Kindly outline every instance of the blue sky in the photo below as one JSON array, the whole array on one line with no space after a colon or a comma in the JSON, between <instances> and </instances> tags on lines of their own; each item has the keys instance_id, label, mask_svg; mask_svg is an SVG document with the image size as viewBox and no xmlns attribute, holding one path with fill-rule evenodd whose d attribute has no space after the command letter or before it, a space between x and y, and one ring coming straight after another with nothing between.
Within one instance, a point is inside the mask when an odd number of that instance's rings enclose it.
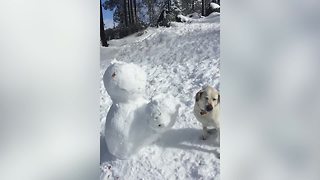
<instances>
[{"instance_id":1,"label":"blue sky","mask_svg":"<svg viewBox=\"0 0 320 180\"><path fill-rule=\"evenodd\" d=\"M112 28L113 26L113 11L109 11L109 10L107 11L102 8L105 27L106 28ZM101 0L102 4L103 3L107 0Z\"/></svg>"}]
</instances>

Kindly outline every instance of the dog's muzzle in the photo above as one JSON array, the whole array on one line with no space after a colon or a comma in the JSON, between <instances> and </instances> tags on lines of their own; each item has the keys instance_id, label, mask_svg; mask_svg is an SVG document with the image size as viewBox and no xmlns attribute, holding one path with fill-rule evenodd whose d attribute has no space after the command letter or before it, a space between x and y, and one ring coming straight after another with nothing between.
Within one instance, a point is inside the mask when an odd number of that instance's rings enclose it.
<instances>
[{"instance_id":1,"label":"dog's muzzle","mask_svg":"<svg viewBox=\"0 0 320 180\"><path fill-rule=\"evenodd\" d=\"M207 112L202 110L200 111L200 115L202 115L202 116L207 114Z\"/></svg>"},{"instance_id":2,"label":"dog's muzzle","mask_svg":"<svg viewBox=\"0 0 320 180\"><path fill-rule=\"evenodd\" d=\"M206 111L208 111L209 112L213 110L213 106L210 104L206 106Z\"/></svg>"}]
</instances>

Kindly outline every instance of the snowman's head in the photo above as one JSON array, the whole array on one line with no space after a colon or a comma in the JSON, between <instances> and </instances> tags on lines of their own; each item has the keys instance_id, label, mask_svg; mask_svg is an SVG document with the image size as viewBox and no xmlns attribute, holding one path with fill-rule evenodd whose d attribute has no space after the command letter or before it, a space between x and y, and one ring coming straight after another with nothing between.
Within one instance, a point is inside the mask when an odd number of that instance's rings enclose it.
<instances>
[{"instance_id":1,"label":"snowman's head","mask_svg":"<svg viewBox=\"0 0 320 180\"><path fill-rule=\"evenodd\" d=\"M107 69L104 75L103 80L106 90L110 96L113 101L120 102L125 102L129 100L134 100L141 96L145 93L146 79L146 75L143 69L137 65L131 63L127 63L116 61L114 61Z\"/></svg>"},{"instance_id":2,"label":"snowman's head","mask_svg":"<svg viewBox=\"0 0 320 180\"><path fill-rule=\"evenodd\" d=\"M170 102L170 98L169 100L167 96L166 98L162 98L158 99L156 98L152 100L147 104L146 113L147 114L149 115L148 122L149 127L159 133L161 133L171 128L174 124L175 123L178 112L180 105L173 105L167 102Z\"/></svg>"}]
</instances>

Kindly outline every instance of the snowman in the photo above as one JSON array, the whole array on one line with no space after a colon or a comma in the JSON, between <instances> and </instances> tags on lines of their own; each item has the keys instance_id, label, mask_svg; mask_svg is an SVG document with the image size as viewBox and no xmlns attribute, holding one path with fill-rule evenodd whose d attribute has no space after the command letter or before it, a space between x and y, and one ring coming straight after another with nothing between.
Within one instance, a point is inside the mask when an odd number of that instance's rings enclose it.
<instances>
[{"instance_id":1,"label":"snowman","mask_svg":"<svg viewBox=\"0 0 320 180\"><path fill-rule=\"evenodd\" d=\"M161 135L164 132L173 126L178 112L179 107L173 107L173 102L177 102L171 97L159 96L148 102L145 97L146 75L142 68L134 64L117 61L113 61L106 71L103 78L104 84L107 92L112 100L112 104L107 114L105 128L105 140L110 153L120 159L126 159L138 151L143 147L157 140Z\"/></svg>"}]
</instances>

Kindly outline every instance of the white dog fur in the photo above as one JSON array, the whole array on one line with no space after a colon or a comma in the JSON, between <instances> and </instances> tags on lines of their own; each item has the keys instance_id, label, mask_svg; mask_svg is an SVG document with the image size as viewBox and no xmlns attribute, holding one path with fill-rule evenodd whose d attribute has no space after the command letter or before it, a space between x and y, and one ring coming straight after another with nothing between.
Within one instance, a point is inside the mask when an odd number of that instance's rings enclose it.
<instances>
[{"instance_id":1,"label":"white dog fur","mask_svg":"<svg viewBox=\"0 0 320 180\"><path fill-rule=\"evenodd\" d=\"M214 127L217 131L218 134L217 139L219 143L220 141L220 124L218 116L219 118L220 104L220 93L214 88L210 86L203 86L201 90L196 93L195 99L194 114L198 121L202 123L203 129L203 134L202 136L204 140L207 139L208 135L208 127Z\"/></svg>"}]
</instances>

